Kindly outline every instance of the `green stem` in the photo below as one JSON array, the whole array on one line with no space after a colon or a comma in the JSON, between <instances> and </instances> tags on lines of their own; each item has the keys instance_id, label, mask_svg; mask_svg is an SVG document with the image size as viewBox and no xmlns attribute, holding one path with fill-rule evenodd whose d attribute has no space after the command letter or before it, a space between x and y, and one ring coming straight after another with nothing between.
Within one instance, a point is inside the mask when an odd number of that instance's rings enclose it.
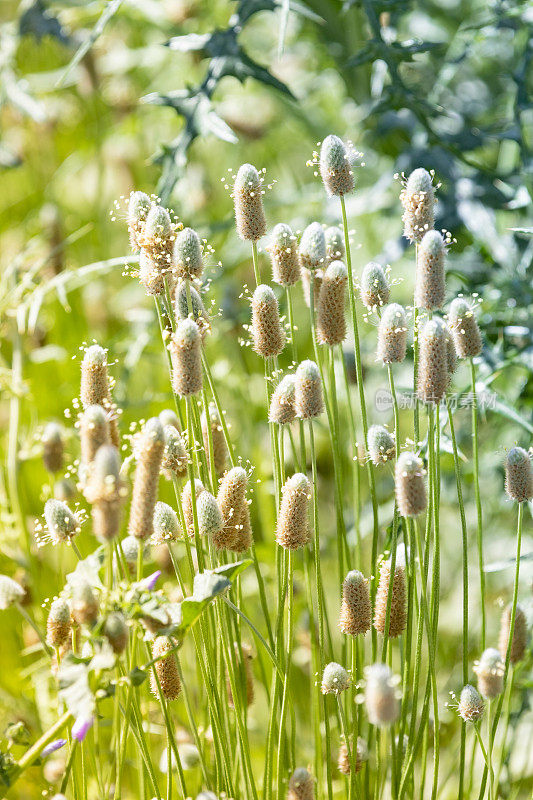
<instances>
[{"instance_id":1,"label":"green stem","mask_svg":"<svg viewBox=\"0 0 533 800\"><path fill-rule=\"evenodd\" d=\"M480 591L481 638L481 650L485 650L486 628L485 585L483 550L482 517L482 510L479 480L479 459L478 436L478 407L476 387L476 375L474 362L471 357L470 362L472 394L472 430L475 496L477 523L477 539Z\"/></svg>"}]
</instances>

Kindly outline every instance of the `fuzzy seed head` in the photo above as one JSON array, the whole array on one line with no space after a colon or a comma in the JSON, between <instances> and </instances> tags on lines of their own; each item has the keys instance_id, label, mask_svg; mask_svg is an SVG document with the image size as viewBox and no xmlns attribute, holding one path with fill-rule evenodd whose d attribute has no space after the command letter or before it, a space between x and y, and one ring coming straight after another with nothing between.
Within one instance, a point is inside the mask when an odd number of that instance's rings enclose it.
<instances>
[{"instance_id":1,"label":"fuzzy seed head","mask_svg":"<svg viewBox=\"0 0 533 800\"><path fill-rule=\"evenodd\" d=\"M251 547L253 539L253 535L250 516L250 509L248 504L246 501L242 507L236 526L236 533L229 549L233 552L238 554L243 553Z\"/></svg>"},{"instance_id":2,"label":"fuzzy seed head","mask_svg":"<svg viewBox=\"0 0 533 800\"><path fill-rule=\"evenodd\" d=\"M287 800L314 800L315 796L314 780L306 768L300 767L293 772L289 780Z\"/></svg>"},{"instance_id":3,"label":"fuzzy seed head","mask_svg":"<svg viewBox=\"0 0 533 800\"><path fill-rule=\"evenodd\" d=\"M180 532L180 526L176 512L168 504L161 502L156 502L154 510L153 527L152 542L155 544L163 544L178 540Z\"/></svg>"},{"instance_id":4,"label":"fuzzy seed head","mask_svg":"<svg viewBox=\"0 0 533 800\"><path fill-rule=\"evenodd\" d=\"M325 266L326 258L326 247L324 231L322 225L317 222L313 222L305 228L300 241L299 248L299 258L301 267L312 270Z\"/></svg>"},{"instance_id":5,"label":"fuzzy seed head","mask_svg":"<svg viewBox=\"0 0 533 800\"><path fill-rule=\"evenodd\" d=\"M467 684L462 689L458 706L458 712L460 717L466 722L476 722L480 720L483 714L484 708L483 700L477 690L472 685Z\"/></svg>"},{"instance_id":6,"label":"fuzzy seed head","mask_svg":"<svg viewBox=\"0 0 533 800\"><path fill-rule=\"evenodd\" d=\"M368 451L371 459L374 465L386 463L395 458L396 452L395 440L393 435L382 425L372 425L368 430Z\"/></svg>"},{"instance_id":7,"label":"fuzzy seed head","mask_svg":"<svg viewBox=\"0 0 533 800\"><path fill-rule=\"evenodd\" d=\"M389 667L384 664L378 663L365 668L365 701L368 717L371 724L381 727L391 725L397 720L399 713L399 703L397 693L397 679L393 676Z\"/></svg>"},{"instance_id":8,"label":"fuzzy seed head","mask_svg":"<svg viewBox=\"0 0 533 800\"><path fill-rule=\"evenodd\" d=\"M296 415L301 419L311 419L320 415L324 408L322 388L322 383L319 369L315 362L310 360L307 360L300 363L295 374L295 405Z\"/></svg>"},{"instance_id":9,"label":"fuzzy seed head","mask_svg":"<svg viewBox=\"0 0 533 800\"><path fill-rule=\"evenodd\" d=\"M131 247L133 252L137 253L140 247L139 239L152 204L148 195L141 191L135 191L130 194L128 205L128 215L127 220Z\"/></svg>"},{"instance_id":10,"label":"fuzzy seed head","mask_svg":"<svg viewBox=\"0 0 533 800\"><path fill-rule=\"evenodd\" d=\"M69 604L62 598L56 598L51 605L47 620L47 634L46 639L48 644L53 647L58 648L65 644L69 638L71 627L71 614Z\"/></svg>"},{"instance_id":11,"label":"fuzzy seed head","mask_svg":"<svg viewBox=\"0 0 533 800\"><path fill-rule=\"evenodd\" d=\"M204 411L201 418L202 436L208 464L209 467L210 465L209 429L210 430L213 453L213 459L215 472L219 474L223 472L227 457L227 449L224 432L215 403L210 403L208 409L208 419Z\"/></svg>"},{"instance_id":12,"label":"fuzzy seed head","mask_svg":"<svg viewBox=\"0 0 533 800\"><path fill-rule=\"evenodd\" d=\"M64 502L52 498L47 500L44 509L44 515L51 541L55 544L71 540L80 530L80 523L76 516Z\"/></svg>"},{"instance_id":13,"label":"fuzzy seed head","mask_svg":"<svg viewBox=\"0 0 533 800\"><path fill-rule=\"evenodd\" d=\"M448 314L448 320L454 342L457 355L460 358L471 358L480 355L482 348L482 343L480 330L473 310L470 305L464 298L458 297L453 300L450 306Z\"/></svg>"},{"instance_id":14,"label":"fuzzy seed head","mask_svg":"<svg viewBox=\"0 0 533 800\"><path fill-rule=\"evenodd\" d=\"M109 442L109 428L108 419L105 409L100 405L97 404L88 406L80 416L80 430L81 462L80 477L83 477L82 483L87 483L89 479L91 465L95 457L97 452L101 447Z\"/></svg>"},{"instance_id":15,"label":"fuzzy seed head","mask_svg":"<svg viewBox=\"0 0 533 800\"><path fill-rule=\"evenodd\" d=\"M86 496L89 502L94 503L107 500L115 500L119 501L124 494L124 486L120 476L121 461L117 448L112 445L104 444L97 450L92 466L90 480L86 489Z\"/></svg>"},{"instance_id":16,"label":"fuzzy seed head","mask_svg":"<svg viewBox=\"0 0 533 800\"><path fill-rule=\"evenodd\" d=\"M452 334L448 326L445 326L446 334L446 344L447 366L448 377L449 383L451 383L452 377L457 368L457 354Z\"/></svg>"},{"instance_id":17,"label":"fuzzy seed head","mask_svg":"<svg viewBox=\"0 0 533 800\"><path fill-rule=\"evenodd\" d=\"M109 434L112 443L118 448L120 442L116 416L112 413L114 409L111 399L106 351L98 345L92 345L86 349L81 365L81 376L80 399L84 409L94 405L101 405L108 413Z\"/></svg>"},{"instance_id":18,"label":"fuzzy seed head","mask_svg":"<svg viewBox=\"0 0 533 800\"><path fill-rule=\"evenodd\" d=\"M445 268L446 246L442 235L438 231L429 230L424 235L419 245L417 253L415 288L415 295L414 299L416 307L432 310L441 308L444 303L446 287L445 280Z\"/></svg>"},{"instance_id":19,"label":"fuzzy seed head","mask_svg":"<svg viewBox=\"0 0 533 800\"><path fill-rule=\"evenodd\" d=\"M215 497L206 490L201 492L198 498L197 507L199 534L209 538L215 543L224 525L222 514Z\"/></svg>"},{"instance_id":20,"label":"fuzzy seed head","mask_svg":"<svg viewBox=\"0 0 533 800\"><path fill-rule=\"evenodd\" d=\"M161 263L147 250L141 249L139 257L139 280L148 295L154 296L163 294L165 289L164 278L165 263Z\"/></svg>"},{"instance_id":21,"label":"fuzzy seed head","mask_svg":"<svg viewBox=\"0 0 533 800\"><path fill-rule=\"evenodd\" d=\"M332 261L324 273L319 295L317 321L317 336L319 343L331 346L339 344L346 338L345 297L348 278L346 267L341 261Z\"/></svg>"},{"instance_id":22,"label":"fuzzy seed head","mask_svg":"<svg viewBox=\"0 0 533 800\"><path fill-rule=\"evenodd\" d=\"M202 385L201 337L198 325L191 319L184 319L179 322L175 333L172 338L170 350L171 354L173 373L172 378L174 391L181 397L186 397L200 392Z\"/></svg>"},{"instance_id":23,"label":"fuzzy seed head","mask_svg":"<svg viewBox=\"0 0 533 800\"><path fill-rule=\"evenodd\" d=\"M79 581L74 585L73 590L71 613L73 618L78 625L86 624L91 625L96 622L98 611L98 602L92 588L88 582L84 581Z\"/></svg>"},{"instance_id":24,"label":"fuzzy seed head","mask_svg":"<svg viewBox=\"0 0 533 800\"><path fill-rule=\"evenodd\" d=\"M217 502L222 515L223 525L221 530L212 540L216 549L231 549L240 537L241 529L241 520L245 511L244 506L247 506L246 499L246 492L248 477L246 471L241 467L237 466L227 471L221 482L217 496Z\"/></svg>"},{"instance_id":25,"label":"fuzzy seed head","mask_svg":"<svg viewBox=\"0 0 533 800\"><path fill-rule=\"evenodd\" d=\"M141 546L141 541L135 537L130 535L121 540L121 547L125 560L129 567L135 567L137 563L139 547ZM146 545L143 545L143 552L148 551Z\"/></svg>"},{"instance_id":26,"label":"fuzzy seed head","mask_svg":"<svg viewBox=\"0 0 533 800\"><path fill-rule=\"evenodd\" d=\"M493 699L503 692L504 682L505 664L498 650L494 648L488 648L482 654L478 662L475 663L474 670L477 676L479 693L486 699Z\"/></svg>"},{"instance_id":27,"label":"fuzzy seed head","mask_svg":"<svg viewBox=\"0 0 533 800\"><path fill-rule=\"evenodd\" d=\"M197 233L191 228L187 227L176 235L173 254L174 272L177 278L199 278L203 271L203 262L202 247L200 239Z\"/></svg>"},{"instance_id":28,"label":"fuzzy seed head","mask_svg":"<svg viewBox=\"0 0 533 800\"><path fill-rule=\"evenodd\" d=\"M527 619L524 611L521 605L517 603L515 615L515 621L512 640L510 646L510 653L509 662L514 665L524 659L527 643ZM498 647L502 660L506 659L510 638L512 605L510 603L504 610L501 619Z\"/></svg>"},{"instance_id":29,"label":"fuzzy seed head","mask_svg":"<svg viewBox=\"0 0 533 800\"><path fill-rule=\"evenodd\" d=\"M0 610L5 610L14 604L22 601L25 595L25 589L14 580L8 576L4 575L0 575Z\"/></svg>"},{"instance_id":30,"label":"fuzzy seed head","mask_svg":"<svg viewBox=\"0 0 533 800\"><path fill-rule=\"evenodd\" d=\"M434 210L435 202L434 189L431 175L422 167L412 172L400 194L400 199L404 209L403 219L404 225L404 236L411 241L419 242L427 231L433 228L434 220Z\"/></svg>"},{"instance_id":31,"label":"fuzzy seed head","mask_svg":"<svg viewBox=\"0 0 533 800\"><path fill-rule=\"evenodd\" d=\"M51 422L47 424L42 436L43 452L43 462L46 469L52 473L57 473L62 469L64 461L64 450L63 431L60 425L54 422Z\"/></svg>"},{"instance_id":32,"label":"fuzzy seed head","mask_svg":"<svg viewBox=\"0 0 533 800\"><path fill-rule=\"evenodd\" d=\"M350 775L351 771L351 765L347 745L343 743L339 749L338 760L338 770L344 775ZM357 775L362 768L364 762L368 760L368 749L365 742L360 738L358 738L356 748L356 756L355 771Z\"/></svg>"},{"instance_id":33,"label":"fuzzy seed head","mask_svg":"<svg viewBox=\"0 0 533 800\"><path fill-rule=\"evenodd\" d=\"M153 670L155 674L151 673L151 689L153 694L159 698L158 683L160 687L162 696L167 700L171 701L177 699L181 692L181 683L175 654L169 652L175 647L170 639L163 636L159 636L154 641L152 648L152 658L161 658L153 666Z\"/></svg>"},{"instance_id":34,"label":"fuzzy seed head","mask_svg":"<svg viewBox=\"0 0 533 800\"><path fill-rule=\"evenodd\" d=\"M377 262L369 262L364 268L362 272L361 279L360 293L362 302L368 309L373 310L385 305L389 302L390 294L390 285L384 270Z\"/></svg>"},{"instance_id":35,"label":"fuzzy seed head","mask_svg":"<svg viewBox=\"0 0 533 800\"><path fill-rule=\"evenodd\" d=\"M164 427L164 433L165 447L162 462L162 471L169 480L174 476L181 478L186 475L188 459L187 453L183 439L177 428L173 424L169 424Z\"/></svg>"},{"instance_id":36,"label":"fuzzy seed head","mask_svg":"<svg viewBox=\"0 0 533 800\"><path fill-rule=\"evenodd\" d=\"M266 285L260 285L255 290L252 299L252 333L255 352L265 358L279 355L283 349L285 342L285 334L280 321L278 303L272 289Z\"/></svg>"},{"instance_id":37,"label":"fuzzy seed head","mask_svg":"<svg viewBox=\"0 0 533 800\"><path fill-rule=\"evenodd\" d=\"M323 672L321 688L322 694L339 694L349 688L350 684L350 678L346 669L336 662L331 662L326 665Z\"/></svg>"},{"instance_id":38,"label":"fuzzy seed head","mask_svg":"<svg viewBox=\"0 0 533 800\"><path fill-rule=\"evenodd\" d=\"M404 632L407 619L407 598L405 566L396 564L394 572L390 608L390 616L388 638L396 638ZM385 634L386 616L391 575L391 563L389 559L381 564L379 583L376 595L374 614L374 628L383 635Z\"/></svg>"},{"instance_id":39,"label":"fuzzy seed head","mask_svg":"<svg viewBox=\"0 0 533 800\"><path fill-rule=\"evenodd\" d=\"M190 305L187 290L187 286L188 282L185 280L180 280L176 285L174 298L175 314L178 321L186 319L192 314L192 318L198 326L203 341L210 328L210 324L209 317L201 296L194 286L189 283Z\"/></svg>"},{"instance_id":40,"label":"fuzzy seed head","mask_svg":"<svg viewBox=\"0 0 533 800\"><path fill-rule=\"evenodd\" d=\"M533 478L530 453L521 447L513 447L507 453L505 461L505 488L510 499L520 502L524 502L530 500L533 496Z\"/></svg>"},{"instance_id":41,"label":"fuzzy seed head","mask_svg":"<svg viewBox=\"0 0 533 800\"><path fill-rule=\"evenodd\" d=\"M328 195L333 196L341 196L353 191L355 184L352 167L346 146L342 140L336 135L328 135L324 140L321 147L320 156L320 171L322 179Z\"/></svg>"},{"instance_id":42,"label":"fuzzy seed head","mask_svg":"<svg viewBox=\"0 0 533 800\"><path fill-rule=\"evenodd\" d=\"M175 411L171 409L164 409L158 414L160 421L164 429L167 425L171 425L179 431L180 427L179 422L177 415Z\"/></svg>"},{"instance_id":43,"label":"fuzzy seed head","mask_svg":"<svg viewBox=\"0 0 533 800\"><path fill-rule=\"evenodd\" d=\"M250 706L253 702L255 694L252 666L253 654L252 649L249 644L243 642L239 648L239 643L235 642L234 646L237 664L236 681L242 685L241 691L245 694L246 700L246 706ZM228 702L230 707L234 709L234 702L230 682L228 676L227 680Z\"/></svg>"},{"instance_id":44,"label":"fuzzy seed head","mask_svg":"<svg viewBox=\"0 0 533 800\"><path fill-rule=\"evenodd\" d=\"M424 402L439 404L445 394L449 383L448 369L447 334L445 326L440 320L434 319L426 321L419 335L418 398Z\"/></svg>"},{"instance_id":45,"label":"fuzzy seed head","mask_svg":"<svg viewBox=\"0 0 533 800\"><path fill-rule=\"evenodd\" d=\"M325 230L326 258L327 264L337 260L344 261L346 253L344 239L344 235L340 228L335 226L330 226Z\"/></svg>"},{"instance_id":46,"label":"fuzzy seed head","mask_svg":"<svg viewBox=\"0 0 533 800\"><path fill-rule=\"evenodd\" d=\"M405 312L402 306L396 303L393 303L386 306L383 312L379 323L378 332L377 358L384 363L400 363L405 359L407 342L407 321Z\"/></svg>"},{"instance_id":47,"label":"fuzzy seed head","mask_svg":"<svg viewBox=\"0 0 533 800\"><path fill-rule=\"evenodd\" d=\"M298 256L298 251L296 239L290 226L280 223L274 227L272 232L271 241L268 249L271 257L273 281L280 285L286 287L293 285L300 279L300 266Z\"/></svg>"},{"instance_id":48,"label":"fuzzy seed head","mask_svg":"<svg viewBox=\"0 0 533 800\"><path fill-rule=\"evenodd\" d=\"M368 581L359 570L351 570L343 581L342 592L342 599L339 620L339 628L344 634L354 636L366 633L371 627L371 607Z\"/></svg>"},{"instance_id":49,"label":"fuzzy seed head","mask_svg":"<svg viewBox=\"0 0 533 800\"><path fill-rule=\"evenodd\" d=\"M286 424L292 422L296 416L295 405L295 376L291 373L282 378L272 394L269 412L269 421L280 424Z\"/></svg>"},{"instance_id":50,"label":"fuzzy seed head","mask_svg":"<svg viewBox=\"0 0 533 800\"><path fill-rule=\"evenodd\" d=\"M239 169L234 182L233 195L237 233L242 240L258 241L266 232L266 221L263 208L262 195L262 181L256 168L250 164L243 164Z\"/></svg>"},{"instance_id":51,"label":"fuzzy seed head","mask_svg":"<svg viewBox=\"0 0 533 800\"><path fill-rule=\"evenodd\" d=\"M116 655L120 655L126 648L128 642L129 632L125 617L121 612L112 612L107 618L104 624L103 631Z\"/></svg>"},{"instance_id":52,"label":"fuzzy seed head","mask_svg":"<svg viewBox=\"0 0 533 800\"><path fill-rule=\"evenodd\" d=\"M276 542L285 549L296 550L305 546L309 539L309 504L311 496L311 485L304 473L297 473L285 481L282 491L282 496L276 531Z\"/></svg>"},{"instance_id":53,"label":"fuzzy seed head","mask_svg":"<svg viewBox=\"0 0 533 800\"><path fill-rule=\"evenodd\" d=\"M404 517L416 517L425 510L427 503L423 463L415 453L406 451L400 454L397 460L395 470L395 489L399 512Z\"/></svg>"},{"instance_id":54,"label":"fuzzy seed head","mask_svg":"<svg viewBox=\"0 0 533 800\"><path fill-rule=\"evenodd\" d=\"M194 538L194 517L192 501L192 495L191 482L187 481L182 491L182 495L181 499L183 512L187 533L190 538ZM205 490L203 483L198 479L194 479L194 486L196 502L197 503L200 496Z\"/></svg>"},{"instance_id":55,"label":"fuzzy seed head","mask_svg":"<svg viewBox=\"0 0 533 800\"><path fill-rule=\"evenodd\" d=\"M137 462L133 486L128 533L143 541L147 539L153 534L153 519L155 504L157 499L159 476L165 444L164 430L158 417L152 417L145 424L140 434L136 449L137 455Z\"/></svg>"}]
</instances>

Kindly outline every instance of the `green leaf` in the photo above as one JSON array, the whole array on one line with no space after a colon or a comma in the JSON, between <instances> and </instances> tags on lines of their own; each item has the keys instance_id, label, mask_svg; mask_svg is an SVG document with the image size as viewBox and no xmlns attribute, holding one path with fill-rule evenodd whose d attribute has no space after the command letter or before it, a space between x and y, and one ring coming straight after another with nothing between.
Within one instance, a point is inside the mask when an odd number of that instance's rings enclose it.
<instances>
[{"instance_id":1,"label":"green leaf","mask_svg":"<svg viewBox=\"0 0 533 800\"><path fill-rule=\"evenodd\" d=\"M241 561L225 565L220 566L212 570L215 573L219 575L223 575L231 581L254 563L251 559L246 559Z\"/></svg>"},{"instance_id":2,"label":"green leaf","mask_svg":"<svg viewBox=\"0 0 533 800\"><path fill-rule=\"evenodd\" d=\"M147 672L136 666L131 670L129 674L129 678L133 686L138 686L142 684L148 677Z\"/></svg>"},{"instance_id":3,"label":"green leaf","mask_svg":"<svg viewBox=\"0 0 533 800\"><path fill-rule=\"evenodd\" d=\"M495 397L487 409L521 426L531 434L533 434L533 425L521 416L517 410L513 408L503 401Z\"/></svg>"}]
</instances>

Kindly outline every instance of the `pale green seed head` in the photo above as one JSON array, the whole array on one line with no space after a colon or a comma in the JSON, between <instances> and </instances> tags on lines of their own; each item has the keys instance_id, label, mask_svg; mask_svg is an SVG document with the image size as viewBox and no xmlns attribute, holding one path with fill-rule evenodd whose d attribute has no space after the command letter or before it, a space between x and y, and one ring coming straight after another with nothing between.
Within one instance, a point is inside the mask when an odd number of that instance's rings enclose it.
<instances>
[{"instance_id":1,"label":"pale green seed head","mask_svg":"<svg viewBox=\"0 0 533 800\"><path fill-rule=\"evenodd\" d=\"M288 224L280 223L273 228L271 236L271 241L272 245L278 248L290 248L295 238L292 230Z\"/></svg>"},{"instance_id":2,"label":"pale green seed head","mask_svg":"<svg viewBox=\"0 0 533 800\"><path fill-rule=\"evenodd\" d=\"M324 667L321 690L323 694L338 694L349 688L350 684L350 678L346 669L336 662L331 662Z\"/></svg>"},{"instance_id":3,"label":"pale green seed head","mask_svg":"<svg viewBox=\"0 0 533 800\"><path fill-rule=\"evenodd\" d=\"M71 615L70 608L67 602L64 598L59 597L52 601L50 608L48 619L53 622L64 625L69 624Z\"/></svg>"},{"instance_id":4,"label":"pale green seed head","mask_svg":"<svg viewBox=\"0 0 533 800\"><path fill-rule=\"evenodd\" d=\"M172 223L167 209L161 206L153 205L148 212L145 223L143 233L144 238L148 240L162 238L168 238L172 233Z\"/></svg>"},{"instance_id":5,"label":"pale green seed head","mask_svg":"<svg viewBox=\"0 0 533 800\"><path fill-rule=\"evenodd\" d=\"M197 510L199 531L200 535L210 537L215 535L221 531L223 526L223 519L220 509L214 496L206 490L199 495L197 503Z\"/></svg>"},{"instance_id":6,"label":"pale green seed head","mask_svg":"<svg viewBox=\"0 0 533 800\"><path fill-rule=\"evenodd\" d=\"M235 179L234 188L235 191L242 191L246 192L256 190L260 190L261 184L261 180L257 170L252 164L244 163L239 169Z\"/></svg>"},{"instance_id":7,"label":"pale green seed head","mask_svg":"<svg viewBox=\"0 0 533 800\"><path fill-rule=\"evenodd\" d=\"M103 366L107 364L107 354L105 349L98 345L94 344L86 348L85 351L83 361L87 366Z\"/></svg>"},{"instance_id":8,"label":"pale green seed head","mask_svg":"<svg viewBox=\"0 0 533 800\"><path fill-rule=\"evenodd\" d=\"M79 532L80 526L78 519L64 502L52 498L46 501L44 509L44 514L47 527L52 541L56 543L69 540Z\"/></svg>"},{"instance_id":9,"label":"pale green seed head","mask_svg":"<svg viewBox=\"0 0 533 800\"><path fill-rule=\"evenodd\" d=\"M137 223L145 221L152 205L151 201L147 194L141 191L135 191L130 194L128 205L128 222L133 223Z\"/></svg>"},{"instance_id":10,"label":"pale green seed head","mask_svg":"<svg viewBox=\"0 0 533 800\"><path fill-rule=\"evenodd\" d=\"M422 193L420 192L428 193L433 192L432 178L428 171L423 168L417 168L410 174L406 184L406 192L411 193Z\"/></svg>"},{"instance_id":11,"label":"pale green seed head","mask_svg":"<svg viewBox=\"0 0 533 800\"><path fill-rule=\"evenodd\" d=\"M157 502L154 509L153 528L154 539L159 542L170 541L176 541L179 537L180 531L180 527L177 515L173 508L164 502Z\"/></svg>"},{"instance_id":12,"label":"pale green seed head","mask_svg":"<svg viewBox=\"0 0 533 800\"><path fill-rule=\"evenodd\" d=\"M326 247L327 257L332 260L344 260L346 253L345 248L344 237L343 233L339 227L331 226L326 229L324 236Z\"/></svg>"},{"instance_id":13,"label":"pale green seed head","mask_svg":"<svg viewBox=\"0 0 533 800\"><path fill-rule=\"evenodd\" d=\"M201 275L203 268L202 246L198 234L192 228L187 227L177 234L174 245L174 263L179 273L197 276Z\"/></svg>"},{"instance_id":14,"label":"pale green seed head","mask_svg":"<svg viewBox=\"0 0 533 800\"><path fill-rule=\"evenodd\" d=\"M23 588L15 581L8 576L4 575L0 575L0 610L5 610L14 604L20 602L24 596L25 593Z\"/></svg>"},{"instance_id":15,"label":"pale green seed head","mask_svg":"<svg viewBox=\"0 0 533 800\"><path fill-rule=\"evenodd\" d=\"M178 347L182 346L191 347L198 343L201 339L198 325L191 319L187 318L179 321L175 336L175 342Z\"/></svg>"},{"instance_id":16,"label":"pale green seed head","mask_svg":"<svg viewBox=\"0 0 533 800\"><path fill-rule=\"evenodd\" d=\"M326 259L326 245L324 231L321 224L317 222L312 222L304 231L301 238L299 248L300 261L303 266L309 269L316 269L323 265Z\"/></svg>"}]
</instances>

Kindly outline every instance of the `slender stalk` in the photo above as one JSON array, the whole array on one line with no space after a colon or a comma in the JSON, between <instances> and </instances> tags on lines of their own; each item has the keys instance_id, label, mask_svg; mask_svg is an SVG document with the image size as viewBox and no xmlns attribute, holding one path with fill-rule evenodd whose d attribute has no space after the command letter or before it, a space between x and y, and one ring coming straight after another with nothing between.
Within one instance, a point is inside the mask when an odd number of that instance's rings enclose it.
<instances>
[{"instance_id":1,"label":"slender stalk","mask_svg":"<svg viewBox=\"0 0 533 800\"><path fill-rule=\"evenodd\" d=\"M478 434L478 407L476 385L476 373L473 359L471 357L470 361L472 396L472 431L473 453L474 477L475 498L477 521L477 540L480 592L481 639L481 650L485 650L486 630L485 589L484 559L483 554L482 510L479 480L479 457Z\"/></svg>"}]
</instances>

